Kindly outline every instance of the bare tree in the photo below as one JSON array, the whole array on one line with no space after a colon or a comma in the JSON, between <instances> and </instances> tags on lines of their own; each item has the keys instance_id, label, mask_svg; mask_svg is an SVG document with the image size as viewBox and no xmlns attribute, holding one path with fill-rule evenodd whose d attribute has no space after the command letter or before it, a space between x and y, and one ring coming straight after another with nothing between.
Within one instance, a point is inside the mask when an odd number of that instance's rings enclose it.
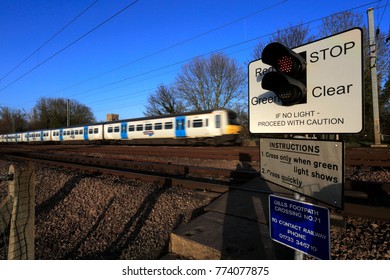
<instances>
[{"instance_id":1,"label":"bare tree","mask_svg":"<svg viewBox=\"0 0 390 280\"><path fill-rule=\"evenodd\" d=\"M337 13L323 19L321 28L320 29L320 36L323 37L330 36L355 27L359 27L363 26L362 16L358 14L354 14L354 13L350 11L345 12Z\"/></svg>"},{"instance_id":2,"label":"bare tree","mask_svg":"<svg viewBox=\"0 0 390 280\"><path fill-rule=\"evenodd\" d=\"M32 112L31 116L30 129L54 128L65 127L67 124L67 99L61 98L40 98L37 103ZM96 120L91 110L91 109L75 100L71 100L70 105L70 121L71 125L89 124L97 121Z\"/></svg>"},{"instance_id":3,"label":"bare tree","mask_svg":"<svg viewBox=\"0 0 390 280\"><path fill-rule=\"evenodd\" d=\"M272 36L271 41L274 42L278 42L290 48L293 48L304 44L315 40L317 38L313 35L309 35L309 27L308 25L304 25L301 23L295 26L291 26L288 28L283 30L279 30Z\"/></svg>"},{"instance_id":4,"label":"bare tree","mask_svg":"<svg viewBox=\"0 0 390 280\"><path fill-rule=\"evenodd\" d=\"M252 52L252 56L253 60L261 59L261 55L264 48L267 44L273 42L278 42L290 48L293 48L315 40L317 38L313 35L309 34L309 25L303 25L301 22L300 24L286 28L287 29L278 30L272 35L268 43L259 42L254 48Z\"/></svg>"},{"instance_id":5,"label":"bare tree","mask_svg":"<svg viewBox=\"0 0 390 280\"><path fill-rule=\"evenodd\" d=\"M7 107L1 107L0 105L0 133L4 134L7 133L20 132L25 130L28 126L27 114L22 112L21 110L14 110Z\"/></svg>"},{"instance_id":6,"label":"bare tree","mask_svg":"<svg viewBox=\"0 0 390 280\"><path fill-rule=\"evenodd\" d=\"M232 59L221 53L211 55L208 59L199 57L194 59L189 63L183 66L182 73L176 78L176 89L186 104L188 108L196 110L203 110L219 108L232 108L238 103L244 102L245 97L246 75L242 68Z\"/></svg>"},{"instance_id":7,"label":"bare tree","mask_svg":"<svg viewBox=\"0 0 390 280\"><path fill-rule=\"evenodd\" d=\"M176 92L173 86L168 87L163 84L160 84L154 94L149 95L148 100L148 104L144 107L146 107L146 112L144 112L144 116L154 116L179 113L186 111L182 101Z\"/></svg>"}]
</instances>

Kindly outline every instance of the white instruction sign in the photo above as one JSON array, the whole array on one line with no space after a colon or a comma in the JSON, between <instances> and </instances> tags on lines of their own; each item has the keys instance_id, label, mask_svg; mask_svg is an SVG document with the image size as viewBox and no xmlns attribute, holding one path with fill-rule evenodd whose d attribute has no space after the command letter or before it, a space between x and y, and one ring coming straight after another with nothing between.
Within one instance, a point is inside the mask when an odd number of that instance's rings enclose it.
<instances>
[{"instance_id":1,"label":"white instruction sign","mask_svg":"<svg viewBox=\"0 0 390 280\"><path fill-rule=\"evenodd\" d=\"M291 139L260 138L260 154L261 168L260 172L263 179L267 180L296 192L300 193L339 208L343 208L344 165L343 156L344 147L343 142L335 141L301 140Z\"/></svg>"}]
</instances>

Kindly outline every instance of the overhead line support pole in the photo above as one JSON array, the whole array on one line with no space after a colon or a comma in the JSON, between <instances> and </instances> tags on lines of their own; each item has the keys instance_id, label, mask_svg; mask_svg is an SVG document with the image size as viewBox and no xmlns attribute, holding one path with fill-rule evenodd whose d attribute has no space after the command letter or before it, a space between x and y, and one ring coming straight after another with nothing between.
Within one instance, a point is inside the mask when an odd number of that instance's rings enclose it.
<instances>
[{"instance_id":1,"label":"overhead line support pole","mask_svg":"<svg viewBox=\"0 0 390 280\"><path fill-rule=\"evenodd\" d=\"M373 110L374 137L374 141L375 141L373 146L377 146L377 147L381 146L381 138L380 123L379 112L378 89L378 84L377 69L376 40L375 36L376 36L374 28L374 16L373 11L375 9L371 8L367 10L368 19L369 35L370 59L370 66L371 74L372 88Z\"/></svg>"}]
</instances>

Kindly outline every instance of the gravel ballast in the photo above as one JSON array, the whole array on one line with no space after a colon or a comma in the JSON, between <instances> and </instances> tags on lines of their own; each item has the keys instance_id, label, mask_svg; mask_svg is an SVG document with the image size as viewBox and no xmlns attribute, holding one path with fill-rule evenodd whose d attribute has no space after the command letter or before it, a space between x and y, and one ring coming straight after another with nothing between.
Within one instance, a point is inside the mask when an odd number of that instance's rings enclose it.
<instances>
[{"instance_id":1,"label":"gravel ballast","mask_svg":"<svg viewBox=\"0 0 390 280\"><path fill-rule=\"evenodd\" d=\"M36 205L36 259L158 259L168 252L169 236L173 229L202 213L202 208L211 201L210 197L177 187L171 186L168 182L164 184L150 184L103 175L90 175L72 171L35 165ZM6 162L0 162L0 174L7 174L10 163ZM2 182L0 187L3 199L7 189L7 183ZM5 257L0 254L0 258Z\"/></svg>"}]
</instances>

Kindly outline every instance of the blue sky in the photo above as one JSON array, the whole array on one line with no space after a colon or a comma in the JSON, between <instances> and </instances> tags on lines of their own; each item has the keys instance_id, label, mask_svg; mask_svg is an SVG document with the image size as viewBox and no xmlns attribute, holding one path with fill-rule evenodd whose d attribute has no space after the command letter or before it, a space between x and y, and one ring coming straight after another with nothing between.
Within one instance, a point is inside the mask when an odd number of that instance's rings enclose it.
<instances>
[{"instance_id":1,"label":"blue sky","mask_svg":"<svg viewBox=\"0 0 390 280\"><path fill-rule=\"evenodd\" d=\"M161 83L168 85L174 81L184 63L188 63L194 57L220 51L233 58L246 69L253 47L260 41L269 41L269 34L296 24L310 22L309 28L313 34L317 34L322 18L338 12L351 9L355 12L363 15L363 20L367 22L366 9L374 7L375 23L384 31L390 30L390 9L388 0L377 1L363 0L271 0L267 1L253 0L119 0L1 0L0 6L0 105L30 112L40 97L57 97L74 99L91 108L98 121L104 120L107 113L118 113L121 119L143 116L147 98ZM53 36L74 19L76 19L53 38ZM74 18L91 5L78 19ZM130 6L116 16L111 17L128 6Z\"/></svg>"}]
</instances>

